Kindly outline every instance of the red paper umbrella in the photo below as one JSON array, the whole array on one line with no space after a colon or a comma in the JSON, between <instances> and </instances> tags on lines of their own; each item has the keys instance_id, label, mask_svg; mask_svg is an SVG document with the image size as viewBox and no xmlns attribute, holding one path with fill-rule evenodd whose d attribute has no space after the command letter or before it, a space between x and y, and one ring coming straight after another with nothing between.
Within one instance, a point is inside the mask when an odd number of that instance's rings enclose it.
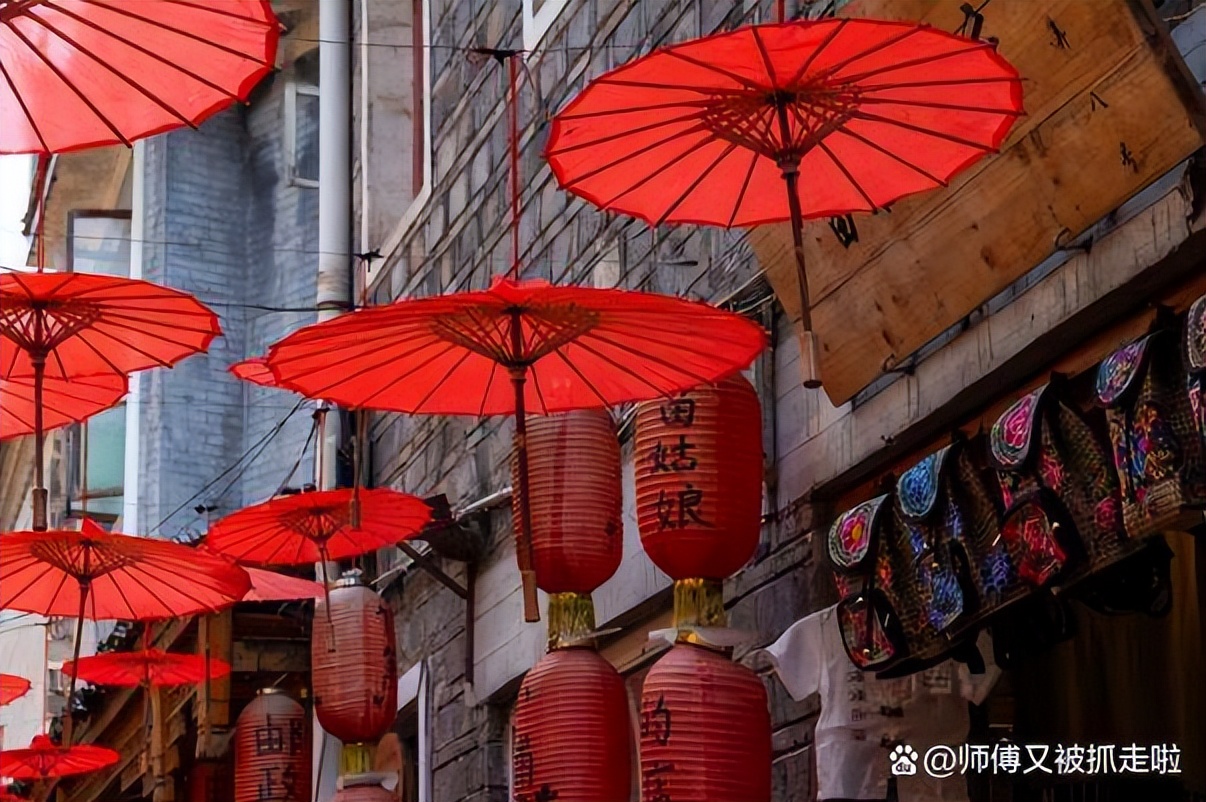
<instances>
[{"instance_id":1,"label":"red paper umbrella","mask_svg":"<svg viewBox=\"0 0 1206 802\"><path fill-rule=\"evenodd\" d=\"M197 684L211 678L219 678L230 674L230 665L221 660L197 655L170 653L155 649L146 649L141 651L104 653L64 663L62 670L65 674L95 685L128 687Z\"/></svg>"},{"instance_id":2,"label":"red paper umbrella","mask_svg":"<svg viewBox=\"0 0 1206 802\"><path fill-rule=\"evenodd\" d=\"M78 617L74 659L78 661L83 620L140 620L176 617L219 610L244 597L251 584L245 572L224 560L172 542L108 533L86 518L81 531L16 532L0 535L0 609L13 609L45 616ZM74 693L74 676L68 698Z\"/></svg>"},{"instance_id":3,"label":"red paper umbrella","mask_svg":"<svg viewBox=\"0 0 1206 802\"><path fill-rule=\"evenodd\" d=\"M255 357L233 364L227 370L237 378L260 386L271 387L276 386L276 379L264 358L260 357Z\"/></svg>"},{"instance_id":4,"label":"red paper umbrella","mask_svg":"<svg viewBox=\"0 0 1206 802\"><path fill-rule=\"evenodd\" d=\"M46 735L35 736L28 748L0 752L0 775L23 780L42 780L87 773L115 764L121 758L117 752L107 748L90 745L67 747L57 745Z\"/></svg>"},{"instance_id":5,"label":"red paper umbrella","mask_svg":"<svg viewBox=\"0 0 1206 802\"><path fill-rule=\"evenodd\" d=\"M68 380L51 377L44 378L42 388L42 430L46 431L80 422L114 405L128 392L126 376L110 373L93 376L82 376ZM0 378L0 440L35 433L35 385L34 378Z\"/></svg>"},{"instance_id":6,"label":"red paper umbrella","mask_svg":"<svg viewBox=\"0 0 1206 802\"><path fill-rule=\"evenodd\" d=\"M147 282L103 275L71 273L47 273L25 274L10 272L0 275L0 378L32 378L34 385L34 427L36 436L34 530L45 529L45 493L42 474L44 378L67 380L104 373L122 374L158 366L166 367L194 353L203 352L221 332L217 316L189 294Z\"/></svg>"},{"instance_id":7,"label":"red paper umbrella","mask_svg":"<svg viewBox=\"0 0 1206 802\"><path fill-rule=\"evenodd\" d=\"M31 684L28 679L16 675L6 674L0 674L0 706L8 704L22 697L30 690Z\"/></svg>"},{"instance_id":8,"label":"red paper umbrella","mask_svg":"<svg viewBox=\"0 0 1206 802\"><path fill-rule=\"evenodd\" d=\"M321 598L324 594L324 586L320 583L267 570L251 567L244 567L251 580L251 588L242 600L262 602L273 601L294 601Z\"/></svg>"},{"instance_id":9,"label":"red paper umbrella","mask_svg":"<svg viewBox=\"0 0 1206 802\"><path fill-rule=\"evenodd\" d=\"M123 143L179 127L193 126L236 101L245 101L256 84L273 69L280 28L267 0L223 0L219 3L168 0L11 0L0 6L0 75L0 117L6 121L0 132L0 153L52 153Z\"/></svg>"},{"instance_id":10,"label":"red paper umbrella","mask_svg":"<svg viewBox=\"0 0 1206 802\"><path fill-rule=\"evenodd\" d=\"M430 518L430 509L420 498L388 489L340 489L283 496L230 514L211 526L206 538L207 548L243 563L255 565L292 565L345 559L365 554L417 535ZM354 505L359 505L359 526L353 526Z\"/></svg>"},{"instance_id":11,"label":"red paper umbrella","mask_svg":"<svg viewBox=\"0 0 1206 802\"><path fill-rule=\"evenodd\" d=\"M3 791L0 791L0 802L30 802L27 798Z\"/></svg>"},{"instance_id":12,"label":"red paper umbrella","mask_svg":"<svg viewBox=\"0 0 1206 802\"><path fill-rule=\"evenodd\" d=\"M520 504L528 505L526 429L526 411L546 414L655 398L724 378L747 366L767 346L766 332L747 318L701 303L635 291L556 286L540 281L521 282L500 278L487 290L398 302L358 311L299 330L271 347L267 360L280 385L309 396L357 408L426 414L515 415ZM517 555L524 580L525 619L539 620L531 548L530 511L524 508L521 546Z\"/></svg>"},{"instance_id":13,"label":"red paper umbrella","mask_svg":"<svg viewBox=\"0 0 1206 802\"><path fill-rule=\"evenodd\" d=\"M802 219L879 210L908 195L944 185L956 174L999 146L1022 110L1020 77L989 42L972 40L913 23L852 19L832 19L748 27L669 47L633 61L594 80L554 119L545 154L562 186L604 209L632 215L654 224L689 223L734 227L791 220L803 303L806 384L819 386L803 262Z\"/></svg>"}]
</instances>

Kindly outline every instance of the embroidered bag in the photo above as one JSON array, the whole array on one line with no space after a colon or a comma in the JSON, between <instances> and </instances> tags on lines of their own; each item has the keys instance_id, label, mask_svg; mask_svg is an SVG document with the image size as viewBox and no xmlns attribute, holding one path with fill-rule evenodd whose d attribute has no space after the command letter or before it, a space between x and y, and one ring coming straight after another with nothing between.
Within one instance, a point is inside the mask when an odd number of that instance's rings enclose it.
<instances>
[{"instance_id":1,"label":"embroidered bag","mask_svg":"<svg viewBox=\"0 0 1206 802\"><path fill-rule=\"evenodd\" d=\"M904 473L897 484L897 504L901 528L909 534L908 543L924 587L930 586L928 606L932 624L940 631L951 635L967 629L1029 592L1029 587L1020 581L1014 561L999 530L999 510L975 457L977 448L983 448L984 437L971 442L958 433L952 444L930 455Z\"/></svg>"},{"instance_id":2,"label":"embroidered bag","mask_svg":"<svg viewBox=\"0 0 1206 802\"><path fill-rule=\"evenodd\" d=\"M1005 508L1002 534L1011 543L1010 550L1019 556L1018 571L1023 580L1039 587L1057 578L1070 579L1112 563L1134 551L1136 545L1127 538L1122 526L1117 479L1109 454L1085 419L1061 399L1063 380L1054 376L1051 382L1018 400L994 423L989 444Z\"/></svg>"},{"instance_id":3,"label":"embroidered bag","mask_svg":"<svg viewBox=\"0 0 1206 802\"><path fill-rule=\"evenodd\" d=\"M1197 446L1206 459L1206 296L1202 296L1191 306L1185 322L1186 362L1188 369L1188 384L1187 393L1190 403L1191 414L1197 429Z\"/></svg>"},{"instance_id":4,"label":"embroidered bag","mask_svg":"<svg viewBox=\"0 0 1206 802\"><path fill-rule=\"evenodd\" d=\"M827 542L827 552L832 565L840 600L837 609L838 621L846 651L853 663L862 670L881 670L904 658L908 652L900 619L885 590L892 578L891 565L881 545L880 527L892 518L884 510L887 494L858 505L839 516L830 529Z\"/></svg>"},{"instance_id":5,"label":"embroidered bag","mask_svg":"<svg viewBox=\"0 0 1206 802\"><path fill-rule=\"evenodd\" d=\"M1182 515L1186 506L1206 503L1206 483L1203 476L1202 446L1175 338L1170 329L1162 328L1122 347L1101 363L1096 376L1096 398L1106 412L1116 471L1120 482L1123 516L1127 533L1133 538L1144 538L1166 528Z\"/></svg>"}]
</instances>

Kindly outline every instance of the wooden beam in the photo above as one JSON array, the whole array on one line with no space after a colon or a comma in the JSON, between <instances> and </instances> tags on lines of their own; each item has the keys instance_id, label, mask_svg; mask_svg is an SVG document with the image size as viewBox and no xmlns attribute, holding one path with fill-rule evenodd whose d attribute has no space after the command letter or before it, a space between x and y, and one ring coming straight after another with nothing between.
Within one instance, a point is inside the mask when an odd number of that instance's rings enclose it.
<instances>
[{"instance_id":1,"label":"wooden beam","mask_svg":"<svg viewBox=\"0 0 1206 802\"><path fill-rule=\"evenodd\" d=\"M234 641L231 661L232 671L242 673L268 673L273 674L296 673L308 673L310 669L310 647L307 642L293 641L240 641Z\"/></svg>"},{"instance_id":2,"label":"wooden beam","mask_svg":"<svg viewBox=\"0 0 1206 802\"><path fill-rule=\"evenodd\" d=\"M196 757L221 757L229 741L225 734L231 723L230 701L231 697L231 679L229 675L220 678L210 678L198 686ZM200 653L230 663L232 659L232 613L229 609L215 615L204 616L199 619L198 648Z\"/></svg>"},{"instance_id":3,"label":"wooden beam","mask_svg":"<svg viewBox=\"0 0 1206 802\"><path fill-rule=\"evenodd\" d=\"M150 777L153 785L153 802L174 802L175 796L174 780L168 772L165 761L168 744L168 728L164 708L164 694L162 688L155 687L150 689L152 716L152 725L150 743L151 765Z\"/></svg>"}]
</instances>

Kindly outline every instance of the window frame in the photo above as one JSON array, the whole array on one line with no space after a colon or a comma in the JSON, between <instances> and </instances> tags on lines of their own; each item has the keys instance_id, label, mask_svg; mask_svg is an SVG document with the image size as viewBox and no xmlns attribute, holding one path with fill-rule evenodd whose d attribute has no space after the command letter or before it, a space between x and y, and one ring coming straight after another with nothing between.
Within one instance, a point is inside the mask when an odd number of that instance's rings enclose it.
<instances>
[{"instance_id":1,"label":"window frame","mask_svg":"<svg viewBox=\"0 0 1206 802\"><path fill-rule=\"evenodd\" d=\"M535 0L522 0L522 22L524 50L531 51L535 49L560 15L569 4L569 0L543 0L538 11L535 7Z\"/></svg>"},{"instance_id":2,"label":"window frame","mask_svg":"<svg viewBox=\"0 0 1206 802\"><path fill-rule=\"evenodd\" d=\"M291 186L306 188L317 188L320 180L299 176L297 167L298 143L297 128L299 120L298 115L298 96L320 98L320 89L316 84L291 78L287 83L284 99L284 141L283 145L287 180Z\"/></svg>"},{"instance_id":3,"label":"window frame","mask_svg":"<svg viewBox=\"0 0 1206 802\"><path fill-rule=\"evenodd\" d=\"M68 477L66 499L66 513L69 518L86 517L111 526L121 517L121 511L116 514L87 509L87 501L115 498L121 499L123 504L126 493L125 478L123 474L121 484L113 487L90 487L86 481L87 461L87 449L84 424L73 424L65 430ZM77 273L75 262L76 254L75 244L77 220L109 219L127 221L127 242L133 249L133 216L131 210L85 209L70 209L67 214L66 239L66 259L65 272ZM122 441L124 446L129 425L127 404L124 399L111 408L101 411L98 415L122 413L125 417L122 428ZM125 261L125 272L119 275L128 278L130 273L130 261L128 257ZM85 486L87 490L86 498L83 493Z\"/></svg>"}]
</instances>

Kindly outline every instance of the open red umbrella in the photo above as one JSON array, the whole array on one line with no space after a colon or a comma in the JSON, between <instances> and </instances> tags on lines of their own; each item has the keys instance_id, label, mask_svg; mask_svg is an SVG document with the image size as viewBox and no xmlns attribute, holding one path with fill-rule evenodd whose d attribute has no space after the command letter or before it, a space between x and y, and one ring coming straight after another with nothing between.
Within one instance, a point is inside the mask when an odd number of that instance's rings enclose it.
<instances>
[{"instance_id":1,"label":"open red umbrella","mask_svg":"<svg viewBox=\"0 0 1206 802\"><path fill-rule=\"evenodd\" d=\"M107 748L91 745L81 745L70 747L58 746L47 735L37 735L26 749L0 751L0 775L23 780L43 780L87 773L115 764L121 758L117 752Z\"/></svg>"},{"instance_id":2,"label":"open red umbrella","mask_svg":"<svg viewBox=\"0 0 1206 802\"><path fill-rule=\"evenodd\" d=\"M201 683L208 677L219 678L230 674L230 665L221 660L190 654L171 653L153 648L129 652L108 652L63 663L63 673L94 685L129 687L147 686L153 687Z\"/></svg>"},{"instance_id":3,"label":"open red umbrella","mask_svg":"<svg viewBox=\"0 0 1206 802\"><path fill-rule=\"evenodd\" d=\"M9 674L0 674L0 706L9 704L25 695L31 689L31 684L29 680L20 676Z\"/></svg>"},{"instance_id":4,"label":"open red umbrella","mask_svg":"<svg viewBox=\"0 0 1206 802\"><path fill-rule=\"evenodd\" d=\"M47 431L74 423L79 423L119 402L128 390L126 376L108 373L94 376L81 376L68 379L49 377L42 379L42 430ZM0 378L0 440L36 433L35 380L31 377L15 378Z\"/></svg>"},{"instance_id":5,"label":"open red umbrella","mask_svg":"<svg viewBox=\"0 0 1206 802\"><path fill-rule=\"evenodd\" d=\"M208 549L250 565L294 565L345 559L365 554L417 535L430 519L431 510L422 500L414 496L387 489L338 489L281 496L225 516L210 527L205 542ZM354 505L359 505L359 524L354 526Z\"/></svg>"},{"instance_id":6,"label":"open red umbrella","mask_svg":"<svg viewBox=\"0 0 1206 802\"><path fill-rule=\"evenodd\" d=\"M490 289L412 300L360 310L297 331L272 346L266 359L279 385L311 397L358 408L422 414L515 415L521 504L527 504L526 412L545 414L657 398L724 378L749 365L768 343L764 330L747 318L698 302L640 292L551 285L542 281L520 281L498 278ZM530 549L529 515L525 515L517 557L524 580L525 620L539 620Z\"/></svg>"},{"instance_id":7,"label":"open red umbrella","mask_svg":"<svg viewBox=\"0 0 1206 802\"><path fill-rule=\"evenodd\" d=\"M251 580L251 588L241 601L267 602L272 601L296 601L321 598L324 594L324 586L320 583L310 580L286 575L263 569L248 566L244 567Z\"/></svg>"},{"instance_id":8,"label":"open red umbrella","mask_svg":"<svg viewBox=\"0 0 1206 802\"><path fill-rule=\"evenodd\" d=\"M192 354L205 351L221 331L217 316L190 294L143 281L96 274L7 272L0 275L0 378L32 378L34 385L34 421L36 445L34 507L34 530L44 530L46 496L42 473L44 378L67 380L109 372L123 374L158 366L167 367Z\"/></svg>"},{"instance_id":9,"label":"open red umbrella","mask_svg":"<svg viewBox=\"0 0 1206 802\"><path fill-rule=\"evenodd\" d=\"M254 357L231 365L227 370L237 378L260 386L271 387L276 386L276 380L264 357Z\"/></svg>"},{"instance_id":10,"label":"open red umbrella","mask_svg":"<svg viewBox=\"0 0 1206 802\"><path fill-rule=\"evenodd\" d=\"M193 126L236 101L245 101L253 88L273 69L280 28L267 0L222 0L216 3L181 0L11 0L0 5L0 118L6 122L0 130L0 153L55 153L132 141L179 127Z\"/></svg>"},{"instance_id":11,"label":"open red umbrella","mask_svg":"<svg viewBox=\"0 0 1206 802\"><path fill-rule=\"evenodd\" d=\"M908 195L945 185L953 176L999 146L1022 110L1021 79L990 42L973 40L914 23L855 19L828 19L746 27L664 48L598 77L554 118L545 153L560 185L601 208L638 217L652 224L687 223L733 227L792 221L805 328L803 363L806 386L820 386L803 261L802 220L808 218L877 211Z\"/></svg>"},{"instance_id":12,"label":"open red umbrella","mask_svg":"<svg viewBox=\"0 0 1206 802\"><path fill-rule=\"evenodd\" d=\"M141 620L167 618L217 611L244 597L251 584L245 572L225 560L167 541L109 533L85 518L80 532L60 531L13 532L0 535L0 609L13 609L45 616L78 617L74 659L78 661L83 620ZM75 680L73 676L69 696L73 695Z\"/></svg>"}]
</instances>

